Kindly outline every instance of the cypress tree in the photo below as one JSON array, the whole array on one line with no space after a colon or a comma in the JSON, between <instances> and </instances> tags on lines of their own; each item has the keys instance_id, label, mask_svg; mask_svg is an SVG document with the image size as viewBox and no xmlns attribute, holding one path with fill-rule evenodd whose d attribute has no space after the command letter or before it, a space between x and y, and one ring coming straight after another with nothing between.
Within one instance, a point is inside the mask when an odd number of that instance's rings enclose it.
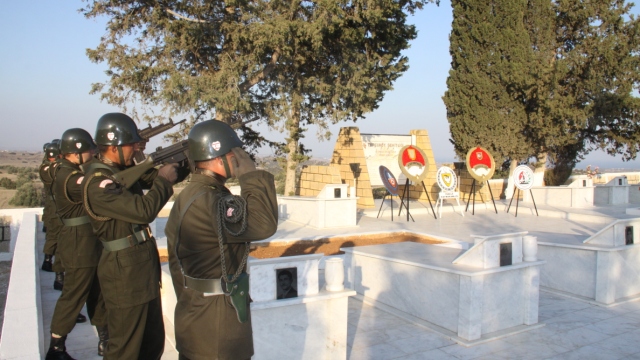
<instances>
[{"instance_id":1,"label":"cypress tree","mask_svg":"<svg viewBox=\"0 0 640 360\"><path fill-rule=\"evenodd\" d=\"M529 37L523 23L523 18L526 11L526 3L517 1L491 0L453 0L452 4L454 17L450 39L450 51L452 58L452 65L447 82L448 88L443 98L447 111L447 117L450 125L451 141L459 158L463 159L470 148L482 145L492 153L498 165L507 160L519 160L526 159L531 151L527 144L523 129L527 120L526 105L519 90L525 88L528 80L527 73L532 52L529 46Z\"/></svg>"}]
</instances>

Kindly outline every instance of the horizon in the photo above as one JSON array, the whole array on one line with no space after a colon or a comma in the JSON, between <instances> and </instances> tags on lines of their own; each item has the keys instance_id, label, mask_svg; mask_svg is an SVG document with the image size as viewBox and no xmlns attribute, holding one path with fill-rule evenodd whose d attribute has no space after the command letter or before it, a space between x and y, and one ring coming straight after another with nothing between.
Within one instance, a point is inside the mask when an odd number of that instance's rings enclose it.
<instances>
[{"instance_id":1,"label":"horizon","mask_svg":"<svg viewBox=\"0 0 640 360\"><path fill-rule=\"evenodd\" d=\"M92 83L107 81L107 65L91 63L85 53L86 49L96 47L105 31L106 19L86 20L76 9L85 5L81 0L58 2L33 0L28 2L8 2L0 24L0 46L8 50L0 60L0 119L5 128L5 138L1 146L14 151L39 151L43 144L59 137L67 129L77 127L83 128L93 134L98 118L106 113L121 110L100 100L100 95L88 95ZM409 58L409 69L396 81L375 110L356 122L341 122L330 125L331 140L319 141L316 126L309 126L302 143L312 151L311 156L319 158L330 158L340 126L357 126L362 133L407 135L412 128L428 130L436 162L452 162L456 159L450 139L449 126L442 97L447 89L446 82L450 68L449 40L452 18L452 8L449 0L442 0L439 6L428 4L414 15L408 16L408 23L415 24L419 35L402 54ZM613 157L598 150L590 153L575 168L585 168L589 165L605 168L640 168L640 161L623 162L620 155ZM272 141L282 141L287 136L262 124L250 124L252 128ZM161 135L150 141L148 149L167 145ZM257 153L262 156L274 155L271 149L262 147ZM146 123L139 123L139 128L146 127ZM638 14L637 5L632 12Z\"/></svg>"}]
</instances>

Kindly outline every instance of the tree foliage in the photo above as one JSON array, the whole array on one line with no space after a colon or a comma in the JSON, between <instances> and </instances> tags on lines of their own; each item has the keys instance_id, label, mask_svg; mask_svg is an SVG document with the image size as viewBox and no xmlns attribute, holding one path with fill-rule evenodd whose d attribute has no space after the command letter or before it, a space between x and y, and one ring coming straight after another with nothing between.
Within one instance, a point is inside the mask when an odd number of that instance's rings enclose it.
<instances>
[{"instance_id":1,"label":"tree foliage","mask_svg":"<svg viewBox=\"0 0 640 360\"><path fill-rule=\"evenodd\" d=\"M526 3L518 1L452 0L454 18L450 40L450 51L452 58L452 67L447 81L448 89L443 98L445 104L454 148L459 158L464 159L468 151L477 146L482 146L488 149L500 164L506 159L526 159L532 150L526 146L525 134L522 130L527 121L526 104L519 93L513 90L526 87L528 83L527 74L532 51L529 45L529 35L522 21L526 8Z\"/></svg>"},{"instance_id":2,"label":"tree foliage","mask_svg":"<svg viewBox=\"0 0 640 360\"><path fill-rule=\"evenodd\" d=\"M348 120L356 121L377 107L385 92L391 89L394 81L408 68L408 59L400 54L417 35L414 26L406 24L407 15L422 7L427 0L366 1L354 0L220 2L208 0L122 1L99 0L90 2L83 10L86 17L108 16L108 30L96 48L86 51L91 61L108 63L108 83L93 84L92 93L99 93L106 102L125 108L129 103L147 109L159 106L164 114L192 113L191 125L200 120L213 117L233 125L259 120L274 128L288 133L287 144L272 144L288 155L287 170L306 158L300 143L307 125L317 125L319 138L328 138L327 124ZM148 112L139 117L148 121L153 119Z\"/></svg>"},{"instance_id":3,"label":"tree foliage","mask_svg":"<svg viewBox=\"0 0 640 360\"><path fill-rule=\"evenodd\" d=\"M591 1L557 0L530 0L523 4L518 15L528 36L522 38L526 46L515 53L501 50L501 56L517 55L510 61L527 66L520 67L520 76L509 77L513 73L501 72L502 77L491 76L491 84L496 84L522 107L525 115L524 120L516 125L510 119L488 118L478 109L463 104L472 102L472 94L457 95L465 110L473 113L481 124L492 122L494 128L509 129L510 137L500 131L482 133L483 140L491 144L500 140L508 142L510 138L520 138L521 149L531 156L545 155L559 173L549 177L558 179L571 172L576 163L592 150L600 148L613 155L621 154L625 160L635 159L640 146L640 134L638 124L639 99L632 94L638 89L640 70L638 53L640 49L639 22L630 12L632 6L623 0ZM475 8L482 5L474 0L454 1L454 32L456 23L470 24L466 31L476 34L484 21L501 25L505 21L498 11L491 14L483 14L479 11L463 13L458 9ZM452 33L451 51L453 59L451 82L458 68L457 62L470 62L484 52L460 51L468 47L478 46L478 42L491 42L505 38L499 36L484 38L461 37L463 45L456 44ZM481 73L495 74L485 68L497 69L480 57L477 61L482 65L476 69ZM451 131L454 144L465 134L452 124ZM513 6L510 1L498 0L493 2L496 9ZM464 126L474 126L468 118ZM466 86L472 86L473 82L467 81ZM495 149L502 156L506 155Z\"/></svg>"},{"instance_id":4,"label":"tree foliage","mask_svg":"<svg viewBox=\"0 0 640 360\"><path fill-rule=\"evenodd\" d=\"M32 182L28 182L21 185L17 190L15 194L8 203L11 205L17 206L34 207L40 207L44 206L44 195L41 188L36 187Z\"/></svg>"},{"instance_id":5,"label":"tree foliage","mask_svg":"<svg viewBox=\"0 0 640 360\"><path fill-rule=\"evenodd\" d=\"M16 182L8 178L4 177L3 177L1 178L0 179L0 187L2 187L6 189L16 189Z\"/></svg>"}]
</instances>

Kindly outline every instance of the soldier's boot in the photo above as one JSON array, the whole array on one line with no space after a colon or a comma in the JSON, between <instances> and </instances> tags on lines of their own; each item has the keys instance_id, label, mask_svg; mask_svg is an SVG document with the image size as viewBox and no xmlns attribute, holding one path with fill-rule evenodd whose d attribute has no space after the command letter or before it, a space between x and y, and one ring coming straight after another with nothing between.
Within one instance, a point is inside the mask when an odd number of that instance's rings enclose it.
<instances>
[{"instance_id":1,"label":"soldier's boot","mask_svg":"<svg viewBox=\"0 0 640 360\"><path fill-rule=\"evenodd\" d=\"M83 314L79 313L76 319L76 323L82 323L86 322L87 319L86 318Z\"/></svg>"},{"instance_id":2,"label":"soldier's boot","mask_svg":"<svg viewBox=\"0 0 640 360\"><path fill-rule=\"evenodd\" d=\"M99 356L103 356L108 344L109 336L107 324L103 326L96 326L99 338L98 350L98 354Z\"/></svg>"},{"instance_id":3,"label":"soldier's boot","mask_svg":"<svg viewBox=\"0 0 640 360\"><path fill-rule=\"evenodd\" d=\"M41 268L43 271L52 272L53 272L52 267L52 255L45 254L44 260L42 265Z\"/></svg>"},{"instance_id":4,"label":"soldier's boot","mask_svg":"<svg viewBox=\"0 0 640 360\"><path fill-rule=\"evenodd\" d=\"M57 290L62 291L64 283L64 272L57 272L56 275L53 286L54 289Z\"/></svg>"},{"instance_id":5,"label":"soldier's boot","mask_svg":"<svg viewBox=\"0 0 640 360\"><path fill-rule=\"evenodd\" d=\"M51 337L50 346L48 352L47 352L45 360L75 360L66 352L66 348L65 344L67 336L58 337L54 337L53 333Z\"/></svg>"}]
</instances>

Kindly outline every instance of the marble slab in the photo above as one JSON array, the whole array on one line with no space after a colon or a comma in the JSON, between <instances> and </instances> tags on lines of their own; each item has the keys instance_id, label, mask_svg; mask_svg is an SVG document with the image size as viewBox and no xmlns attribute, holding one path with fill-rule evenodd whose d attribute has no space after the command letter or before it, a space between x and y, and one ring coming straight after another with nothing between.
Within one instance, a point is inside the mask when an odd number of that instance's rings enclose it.
<instances>
[{"instance_id":1,"label":"marble slab","mask_svg":"<svg viewBox=\"0 0 640 360\"><path fill-rule=\"evenodd\" d=\"M348 284L367 301L389 307L412 318L416 318L433 325L432 328L445 334L452 333L462 342L471 343L490 333L509 333L510 329L521 332L524 326L535 325L538 321L539 277L540 267L545 261L522 262L512 265L486 269L482 266L459 265L451 263L463 250L446 248L416 243L399 243L353 248L344 248ZM499 243L497 237L494 242Z\"/></svg>"}]
</instances>

